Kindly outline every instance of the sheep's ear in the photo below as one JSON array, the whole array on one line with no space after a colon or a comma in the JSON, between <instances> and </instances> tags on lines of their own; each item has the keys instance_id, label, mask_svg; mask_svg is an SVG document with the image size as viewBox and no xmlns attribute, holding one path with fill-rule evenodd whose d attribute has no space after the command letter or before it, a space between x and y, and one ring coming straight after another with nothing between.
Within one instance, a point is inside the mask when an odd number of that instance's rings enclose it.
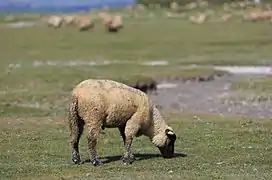
<instances>
[{"instance_id":1,"label":"sheep's ear","mask_svg":"<svg viewBox=\"0 0 272 180\"><path fill-rule=\"evenodd\" d=\"M167 129L166 128L165 133L167 136L171 141L175 141L176 140L176 136L174 132L171 130Z\"/></svg>"}]
</instances>

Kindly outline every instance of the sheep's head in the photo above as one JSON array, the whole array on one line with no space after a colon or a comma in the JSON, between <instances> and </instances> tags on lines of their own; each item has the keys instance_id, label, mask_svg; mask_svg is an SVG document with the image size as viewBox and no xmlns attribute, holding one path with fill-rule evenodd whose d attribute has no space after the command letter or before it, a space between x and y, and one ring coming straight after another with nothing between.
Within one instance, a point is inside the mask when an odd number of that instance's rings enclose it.
<instances>
[{"instance_id":1,"label":"sheep's head","mask_svg":"<svg viewBox=\"0 0 272 180\"><path fill-rule=\"evenodd\" d=\"M159 137L160 136L156 137L161 139L157 139L159 141L156 141L161 143L155 143L156 147L157 146L161 153L164 159L165 158L172 158L174 155L174 146L176 139L176 137L175 133L171 130L170 129L166 129L163 136ZM155 140L157 138L153 139Z\"/></svg>"}]
</instances>

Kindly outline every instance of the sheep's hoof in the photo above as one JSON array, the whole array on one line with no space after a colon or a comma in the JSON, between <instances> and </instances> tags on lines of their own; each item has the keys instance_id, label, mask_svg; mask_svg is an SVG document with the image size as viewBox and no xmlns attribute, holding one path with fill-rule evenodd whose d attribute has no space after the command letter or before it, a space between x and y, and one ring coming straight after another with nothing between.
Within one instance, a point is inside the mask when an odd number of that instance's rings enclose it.
<instances>
[{"instance_id":1,"label":"sheep's hoof","mask_svg":"<svg viewBox=\"0 0 272 180\"><path fill-rule=\"evenodd\" d=\"M94 166L102 166L103 164L101 160L95 159L97 160L93 160L92 163Z\"/></svg>"},{"instance_id":2,"label":"sheep's hoof","mask_svg":"<svg viewBox=\"0 0 272 180\"><path fill-rule=\"evenodd\" d=\"M127 164L131 164L135 161L135 157L134 156L130 156L128 157L122 157L121 159L125 165Z\"/></svg>"},{"instance_id":3,"label":"sheep's hoof","mask_svg":"<svg viewBox=\"0 0 272 180\"><path fill-rule=\"evenodd\" d=\"M77 165L81 164L81 160L79 155L75 153L74 152L72 156L72 160L75 164L79 164Z\"/></svg>"}]
</instances>

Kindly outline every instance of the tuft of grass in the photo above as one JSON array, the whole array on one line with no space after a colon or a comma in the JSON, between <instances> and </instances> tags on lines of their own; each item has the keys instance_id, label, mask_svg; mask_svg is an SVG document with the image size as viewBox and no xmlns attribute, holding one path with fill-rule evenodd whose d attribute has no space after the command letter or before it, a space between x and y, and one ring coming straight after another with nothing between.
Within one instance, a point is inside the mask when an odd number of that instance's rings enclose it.
<instances>
[{"instance_id":1,"label":"tuft of grass","mask_svg":"<svg viewBox=\"0 0 272 180\"><path fill-rule=\"evenodd\" d=\"M0 139L1 144L0 148L1 152L0 157L1 179L87 179L91 178L100 179L144 179L227 179L268 179L271 175L271 161L272 143L270 138L272 130L271 120L267 119L260 120L231 117L223 117L214 115L178 114L165 116L169 125L173 126L178 137L176 143L175 152L181 154L185 154L187 157L178 157L171 159L164 159L160 157L158 149L154 147L146 137L135 138L133 144L133 150L136 155L137 160L131 165L123 165L120 160L123 150L123 144L117 129L106 129L106 133L100 135L98 146L98 151L101 158L111 161L100 167L93 167L89 162L79 166L71 164L71 154L69 144L69 132L65 117L55 117L1 118L0 125L1 134ZM80 141L80 152L83 159L88 159L89 155L87 150L86 137L85 134Z\"/></svg>"},{"instance_id":2,"label":"tuft of grass","mask_svg":"<svg viewBox=\"0 0 272 180\"><path fill-rule=\"evenodd\" d=\"M35 21L39 20L40 16L41 15L35 14L20 14L14 15L16 14L8 15L4 16L0 14L0 23L14 23L22 21L33 21L37 20Z\"/></svg>"},{"instance_id":3,"label":"tuft of grass","mask_svg":"<svg viewBox=\"0 0 272 180\"><path fill-rule=\"evenodd\" d=\"M242 90L246 90L255 91L257 93L267 92L268 93L272 93L272 78L268 76L269 77L263 77L251 79L245 81L233 83L232 85L232 89L236 90L240 89Z\"/></svg>"},{"instance_id":4,"label":"tuft of grass","mask_svg":"<svg viewBox=\"0 0 272 180\"><path fill-rule=\"evenodd\" d=\"M233 99L244 100L254 102L270 102L272 99L272 81L271 77L267 76L269 77L261 77L233 83L231 88L234 90L233 97L232 96Z\"/></svg>"},{"instance_id":5,"label":"tuft of grass","mask_svg":"<svg viewBox=\"0 0 272 180\"><path fill-rule=\"evenodd\" d=\"M30 115L35 116L44 116L49 114L50 113L45 111L47 110L41 109L39 108L39 104L21 104L15 103L11 104L7 103L2 103L0 106L0 113L1 117L14 116L26 116Z\"/></svg>"}]
</instances>

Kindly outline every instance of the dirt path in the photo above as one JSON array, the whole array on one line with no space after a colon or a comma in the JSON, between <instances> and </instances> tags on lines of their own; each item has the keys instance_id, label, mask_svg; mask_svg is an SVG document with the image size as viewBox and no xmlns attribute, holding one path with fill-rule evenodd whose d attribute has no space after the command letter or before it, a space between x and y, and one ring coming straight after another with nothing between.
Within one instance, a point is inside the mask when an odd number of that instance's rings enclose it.
<instances>
[{"instance_id":1,"label":"dirt path","mask_svg":"<svg viewBox=\"0 0 272 180\"><path fill-rule=\"evenodd\" d=\"M272 102L270 101L259 103L245 102L237 104L228 99L228 103L222 102L222 98L227 98L233 93L230 89L231 83L237 81L245 79L254 76L244 75L233 75L231 76L222 77L213 81L208 82L194 83L185 84L179 83L176 87L168 88L164 88L158 89L158 95L150 94L151 99L165 111L187 111L199 113L212 113L226 115L238 115L250 117L267 118L272 118Z\"/></svg>"}]
</instances>

